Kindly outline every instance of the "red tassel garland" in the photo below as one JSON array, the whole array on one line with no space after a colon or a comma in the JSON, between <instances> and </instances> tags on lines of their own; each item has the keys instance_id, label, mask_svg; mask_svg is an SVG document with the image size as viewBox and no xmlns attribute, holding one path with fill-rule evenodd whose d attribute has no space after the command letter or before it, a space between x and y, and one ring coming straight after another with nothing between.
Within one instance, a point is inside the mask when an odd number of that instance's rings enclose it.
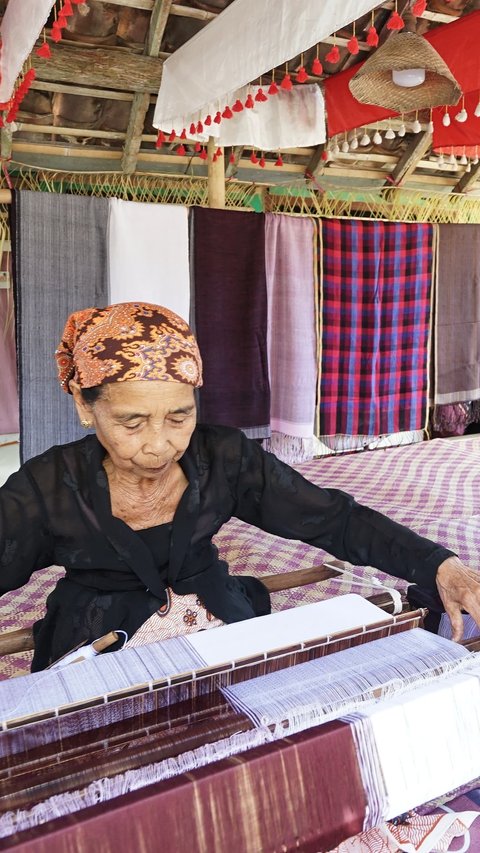
<instances>
[{"instance_id":1,"label":"red tassel garland","mask_svg":"<svg viewBox=\"0 0 480 853\"><path fill-rule=\"evenodd\" d=\"M426 0L416 0L412 8L412 11L415 16L420 17L423 15L426 10L427 3Z\"/></svg>"},{"instance_id":2,"label":"red tassel garland","mask_svg":"<svg viewBox=\"0 0 480 853\"><path fill-rule=\"evenodd\" d=\"M255 104L251 93L249 93L244 104L245 108L250 109L254 108Z\"/></svg>"},{"instance_id":3,"label":"red tassel garland","mask_svg":"<svg viewBox=\"0 0 480 853\"><path fill-rule=\"evenodd\" d=\"M339 49L337 45L334 45L325 57L326 61L332 64L336 64L340 58L340 54Z\"/></svg>"},{"instance_id":4,"label":"red tassel garland","mask_svg":"<svg viewBox=\"0 0 480 853\"><path fill-rule=\"evenodd\" d=\"M191 136L195 135L196 131L196 128L195 123L192 122L190 126L189 131L190 136Z\"/></svg>"},{"instance_id":5,"label":"red tassel garland","mask_svg":"<svg viewBox=\"0 0 480 853\"><path fill-rule=\"evenodd\" d=\"M220 111L217 111L217 112L213 120L214 122L215 123L220 124L222 119L222 117Z\"/></svg>"},{"instance_id":6,"label":"red tassel garland","mask_svg":"<svg viewBox=\"0 0 480 853\"><path fill-rule=\"evenodd\" d=\"M235 112L239 112L243 110L243 105L239 98L237 99L234 104L233 103L232 110Z\"/></svg>"},{"instance_id":7,"label":"red tassel garland","mask_svg":"<svg viewBox=\"0 0 480 853\"><path fill-rule=\"evenodd\" d=\"M301 84L302 83L306 82L308 79L308 75L304 66L301 66L296 75L296 82Z\"/></svg>"},{"instance_id":8,"label":"red tassel garland","mask_svg":"<svg viewBox=\"0 0 480 853\"><path fill-rule=\"evenodd\" d=\"M318 57L316 57L313 61L311 69L311 73L316 76L318 76L322 75L323 71L323 67Z\"/></svg>"},{"instance_id":9,"label":"red tassel garland","mask_svg":"<svg viewBox=\"0 0 480 853\"><path fill-rule=\"evenodd\" d=\"M367 35L366 41L367 45L373 47L377 47L379 42L379 38L378 33L374 25L369 28Z\"/></svg>"},{"instance_id":10,"label":"red tassel garland","mask_svg":"<svg viewBox=\"0 0 480 853\"><path fill-rule=\"evenodd\" d=\"M211 115L207 115L207 116L204 121L204 123L207 127L211 126L212 122L212 118Z\"/></svg>"},{"instance_id":11,"label":"red tassel garland","mask_svg":"<svg viewBox=\"0 0 480 853\"><path fill-rule=\"evenodd\" d=\"M208 156L207 152L205 148L202 148L202 149L199 155L199 158L203 160L207 160Z\"/></svg>"},{"instance_id":12,"label":"red tassel garland","mask_svg":"<svg viewBox=\"0 0 480 853\"><path fill-rule=\"evenodd\" d=\"M236 164L235 163L235 156L233 152L229 155L229 163L232 165Z\"/></svg>"},{"instance_id":13,"label":"red tassel garland","mask_svg":"<svg viewBox=\"0 0 480 853\"><path fill-rule=\"evenodd\" d=\"M156 141L155 146L157 149L161 147L165 142L165 135L162 130L159 130L158 133Z\"/></svg>"},{"instance_id":14,"label":"red tassel garland","mask_svg":"<svg viewBox=\"0 0 480 853\"><path fill-rule=\"evenodd\" d=\"M403 19L395 9L392 13L387 23L387 29L395 31L398 31L404 28L404 23Z\"/></svg>"},{"instance_id":15,"label":"red tassel garland","mask_svg":"<svg viewBox=\"0 0 480 853\"><path fill-rule=\"evenodd\" d=\"M58 27L52 26L51 31L51 35L52 41L56 42L57 43L62 39L62 35L61 31Z\"/></svg>"},{"instance_id":16,"label":"red tassel garland","mask_svg":"<svg viewBox=\"0 0 480 853\"><path fill-rule=\"evenodd\" d=\"M187 137L186 130L184 127L182 130L179 138L182 140L186 140Z\"/></svg>"},{"instance_id":17,"label":"red tassel garland","mask_svg":"<svg viewBox=\"0 0 480 853\"><path fill-rule=\"evenodd\" d=\"M291 91L293 87L293 84L289 73L285 73L283 80L282 80L280 85L281 89L288 91Z\"/></svg>"},{"instance_id":18,"label":"red tassel garland","mask_svg":"<svg viewBox=\"0 0 480 853\"><path fill-rule=\"evenodd\" d=\"M255 96L255 101L260 102L264 102L268 100L268 99L264 92L262 88L259 88Z\"/></svg>"},{"instance_id":19,"label":"red tassel garland","mask_svg":"<svg viewBox=\"0 0 480 853\"><path fill-rule=\"evenodd\" d=\"M47 59L51 58L51 50L49 45L46 41L38 48L37 48L35 52L39 57Z\"/></svg>"},{"instance_id":20,"label":"red tassel garland","mask_svg":"<svg viewBox=\"0 0 480 853\"><path fill-rule=\"evenodd\" d=\"M264 157L262 156L259 161L259 165L261 168L265 168L266 162Z\"/></svg>"},{"instance_id":21,"label":"red tassel garland","mask_svg":"<svg viewBox=\"0 0 480 853\"><path fill-rule=\"evenodd\" d=\"M250 158L251 163L254 164L258 164L259 161L257 156L256 155L255 151L252 151Z\"/></svg>"},{"instance_id":22,"label":"red tassel garland","mask_svg":"<svg viewBox=\"0 0 480 853\"><path fill-rule=\"evenodd\" d=\"M274 165L277 167L283 167L284 164L283 161L281 154L279 154L276 161Z\"/></svg>"},{"instance_id":23,"label":"red tassel garland","mask_svg":"<svg viewBox=\"0 0 480 853\"><path fill-rule=\"evenodd\" d=\"M226 119L230 119L233 117L233 113L230 107L230 106L227 105L224 110L222 114L222 117Z\"/></svg>"},{"instance_id":24,"label":"red tassel garland","mask_svg":"<svg viewBox=\"0 0 480 853\"><path fill-rule=\"evenodd\" d=\"M222 157L223 153L221 147L218 147L215 153L215 156L218 158Z\"/></svg>"},{"instance_id":25,"label":"red tassel garland","mask_svg":"<svg viewBox=\"0 0 480 853\"><path fill-rule=\"evenodd\" d=\"M359 45L357 37L355 35L348 41L347 46L347 48L350 54L355 55L359 53Z\"/></svg>"},{"instance_id":26,"label":"red tassel garland","mask_svg":"<svg viewBox=\"0 0 480 853\"><path fill-rule=\"evenodd\" d=\"M198 140L196 143L195 141L194 150L197 154L198 153L201 151L202 147L201 143Z\"/></svg>"},{"instance_id":27,"label":"red tassel garland","mask_svg":"<svg viewBox=\"0 0 480 853\"><path fill-rule=\"evenodd\" d=\"M267 91L269 95L273 95L277 94L279 90L277 85L273 79Z\"/></svg>"},{"instance_id":28,"label":"red tassel garland","mask_svg":"<svg viewBox=\"0 0 480 853\"><path fill-rule=\"evenodd\" d=\"M186 152L186 149L184 145L182 144L181 144L177 147L176 152L176 154L180 156L185 156Z\"/></svg>"},{"instance_id":29,"label":"red tassel garland","mask_svg":"<svg viewBox=\"0 0 480 853\"><path fill-rule=\"evenodd\" d=\"M63 7L62 5L61 11L61 15L68 17L72 16L74 13L71 3L71 0L64 0Z\"/></svg>"},{"instance_id":30,"label":"red tassel garland","mask_svg":"<svg viewBox=\"0 0 480 853\"><path fill-rule=\"evenodd\" d=\"M174 131L173 128L168 138L169 142L172 143L175 141L176 137L175 129Z\"/></svg>"},{"instance_id":31,"label":"red tassel garland","mask_svg":"<svg viewBox=\"0 0 480 853\"><path fill-rule=\"evenodd\" d=\"M201 121L198 121L196 128L196 132L199 134L203 133L203 125Z\"/></svg>"}]
</instances>

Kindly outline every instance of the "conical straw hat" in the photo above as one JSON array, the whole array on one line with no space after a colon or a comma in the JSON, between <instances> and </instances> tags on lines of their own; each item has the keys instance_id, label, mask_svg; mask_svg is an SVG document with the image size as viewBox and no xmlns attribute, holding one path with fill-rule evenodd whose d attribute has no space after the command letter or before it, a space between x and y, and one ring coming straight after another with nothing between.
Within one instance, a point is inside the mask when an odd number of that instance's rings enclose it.
<instances>
[{"instance_id":1,"label":"conical straw hat","mask_svg":"<svg viewBox=\"0 0 480 853\"><path fill-rule=\"evenodd\" d=\"M382 107L398 112L407 112L436 106L457 104L462 94L461 88L445 62L425 38L412 32L405 31L394 34L368 58L349 82L349 87L352 94L358 101ZM407 88L393 83L392 70L403 70L412 68L425 68L425 82L417 86Z\"/></svg>"}]
</instances>

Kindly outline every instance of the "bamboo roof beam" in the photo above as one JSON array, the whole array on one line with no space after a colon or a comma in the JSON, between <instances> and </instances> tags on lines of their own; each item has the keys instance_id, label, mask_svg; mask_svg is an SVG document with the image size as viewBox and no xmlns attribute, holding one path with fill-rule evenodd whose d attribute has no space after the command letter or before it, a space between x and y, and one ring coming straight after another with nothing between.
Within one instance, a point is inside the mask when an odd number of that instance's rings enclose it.
<instances>
[{"instance_id":1,"label":"bamboo roof beam","mask_svg":"<svg viewBox=\"0 0 480 853\"><path fill-rule=\"evenodd\" d=\"M385 186L398 185L403 183L415 170L418 164L430 147L432 142L432 134L427 130L414 136L388 178L385 182Z\"/></svg>"},{"instance_id":2,"label":"bamboo roof beam","mask_svg":"<svg viewBox=\"0 0 480 853\"><path fill-rule=\"evenodd\" d=\"M472 165L470 172L465 172L453 189L452 191L456 193L467 193L473 186L479 178L480 174L480 162L475 165Z\"/></svg>"},{"instance_id":3,"label":"bamboo roof beam","mask_svg":"<svg viewBox=\"0 0 480 853\"><path fill-rule=\"evenodd\" d=\"M149 93L141 93L137 92L134 96L127 129L122 162L122 169L127 175L135 172L143 134L146 116L150 105L150 98ZM151 16L149 28L146 39L145 54L151 57L157 57L160 50L162 40L172 5L172 0L155 0Z\"/></svg>"}]
</instances>

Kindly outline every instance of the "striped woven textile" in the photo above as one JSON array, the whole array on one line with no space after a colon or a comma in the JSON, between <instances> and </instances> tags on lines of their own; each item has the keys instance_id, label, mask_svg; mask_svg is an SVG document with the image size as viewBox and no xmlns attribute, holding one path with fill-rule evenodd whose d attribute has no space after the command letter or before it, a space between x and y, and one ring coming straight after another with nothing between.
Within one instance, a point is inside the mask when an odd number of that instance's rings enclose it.
<instances>
[{"instance_id":1,"label":"striped woven textile","mask_svg":"<svg viewBox=\"0 0 480 853\"><path fill-rule=\"evenodd\" d=\"M349 434L377 435L426 427L432 283L435 232L432 226L425 224L332 219L322 221L322 270L321 293L322 351L319 405L320 435Z\"/></svg>"}]
</instances>

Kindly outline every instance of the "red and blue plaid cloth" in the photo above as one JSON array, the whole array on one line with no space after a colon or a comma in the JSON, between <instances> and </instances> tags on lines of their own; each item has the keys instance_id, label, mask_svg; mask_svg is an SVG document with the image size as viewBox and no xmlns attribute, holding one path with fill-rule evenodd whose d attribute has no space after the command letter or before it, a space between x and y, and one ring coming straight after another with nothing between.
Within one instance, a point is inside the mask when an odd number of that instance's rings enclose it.
<instances>
[{"instance_id":1,"label":"red and blue plaid cloth","mask_svg":"<svg viewBox=\"0 0 480 853\"><path fill-rule=\"evenodd\" d=\"M426 423L428 379L428 353L431 317L431 298L434 231L432 225L356 220L322 220L322 264L321 301L322 349L319 406L320 435L347 434L376 435L424 428Z\"/></svg>"}]
</instances>

